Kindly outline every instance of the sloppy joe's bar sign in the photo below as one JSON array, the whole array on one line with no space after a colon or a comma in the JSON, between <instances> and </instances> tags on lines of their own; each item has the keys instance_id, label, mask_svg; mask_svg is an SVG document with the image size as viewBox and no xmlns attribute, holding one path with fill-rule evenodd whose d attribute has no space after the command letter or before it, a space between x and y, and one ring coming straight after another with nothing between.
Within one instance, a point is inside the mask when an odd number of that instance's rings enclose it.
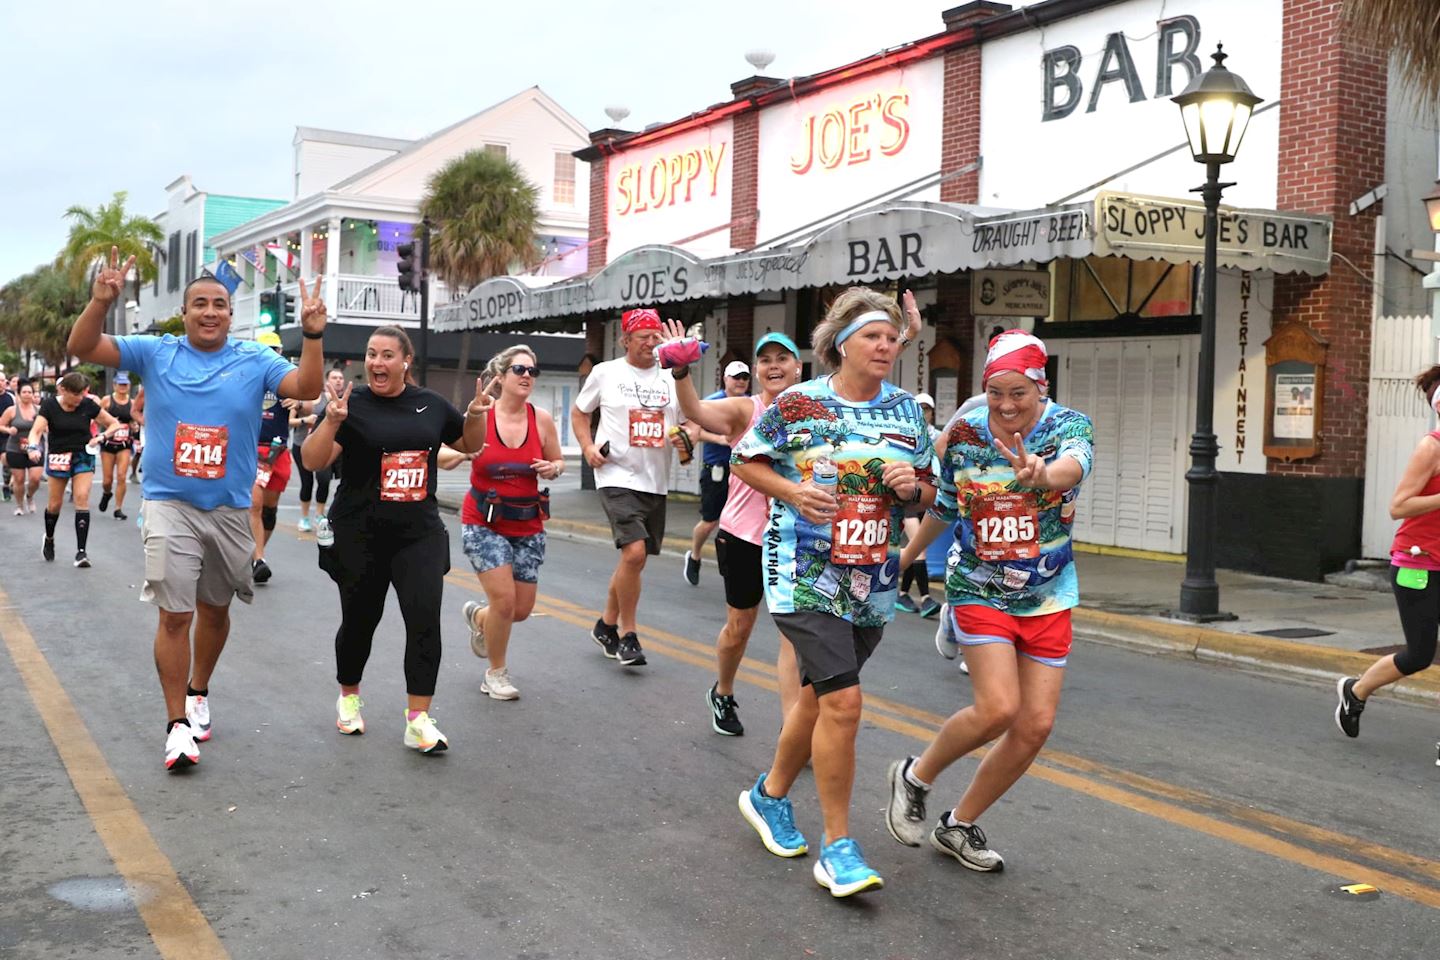
<instances>
[{"instance_id":1,"label":"sloppy joe's bar sign","mask_svg":"<svg viewBox=\"0 0 1440 960\"><path fill-rule=\"evenodd\" d=\"M715 230L731 221L733 130L728 120L683 132L631 150L625 150L609 158L607 170L607 249L612 259L645 244L671 244L705 233L684 246L711 256L730 251L728 230Z\"/></svg>"}]
</instances>

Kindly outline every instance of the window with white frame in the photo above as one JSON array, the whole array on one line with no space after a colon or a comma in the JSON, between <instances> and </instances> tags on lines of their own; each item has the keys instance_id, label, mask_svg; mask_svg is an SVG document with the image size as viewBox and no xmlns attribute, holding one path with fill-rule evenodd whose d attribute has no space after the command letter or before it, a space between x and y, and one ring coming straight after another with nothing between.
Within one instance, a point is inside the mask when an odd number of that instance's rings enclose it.
<instances>
[{"instance_id":1,"label":"window with white frame","mask_svg":"<svg viewBox=\"0 0 1440 960\"><path fill-rule=\"evenodd\" d=\"M489 153L496 154L502 157L508 157L508 148L506 144L486 143L484 147L485 152Z\"/></svg>"},{"instance_id":2,"label":"window with white frame","mask_svg":"<svg viewBox=\"0 0 1440 960\"><path fill-rule=\"evenodd\" d=\"M574 156L567 152L556 152L554 160L554 181L552 193L553 202L558 205L573 205L575 201L575 195L576 161Z\"/></svg>"}]
</instances>

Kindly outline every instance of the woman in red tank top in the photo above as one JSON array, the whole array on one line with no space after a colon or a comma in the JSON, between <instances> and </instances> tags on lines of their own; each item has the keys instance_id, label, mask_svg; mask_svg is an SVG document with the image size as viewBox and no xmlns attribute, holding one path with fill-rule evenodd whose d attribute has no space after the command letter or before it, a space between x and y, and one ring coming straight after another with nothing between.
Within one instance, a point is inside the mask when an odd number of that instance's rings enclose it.
<instances>
[{"instance_id":1,"label":"woman in red tank top","mask_svg":"<svg viewBox=\"0 0 1440 960\"><path fill-rule=\"evenodd\" d=\"M1391 547L1391 581L1407 649L1379 659L1359 677L1341 677L1337 683L1338 704L1335 715L1337 724L1348 737L1358 737L1360 716L1371 693L1427 668L1434 660L1440 624L1440 431L1432 431L1420 440L1394 492L1390 506L1391 518L1401 521ZM1440 365L1435 365L1416 377L1416 386L1436 412L1440 414Z\"/></svg>"},{"instance_id":2,"label":"woman in red tank top","mask_svg":"<svg viewBox=\"0 0 1440 960\"><path fill-rule=\"evenodd\" d=\"M548 411L536 408L528 401L540 372L533 351L521 344L499 352L488 364L485 374L497 399L487 416L485 448L472 460L469 491L462 509L462 541L488 602L467 601L462 610L470 631L472 652L491 661L480 690L495 700L514 700L520 696L510 677L506 658L512 625L529 617L535 603L539 569L545 553L544 519L548 514L548 489L541 485L562 475L564 464L554 419Z\"/></svg>"}]
</instances>

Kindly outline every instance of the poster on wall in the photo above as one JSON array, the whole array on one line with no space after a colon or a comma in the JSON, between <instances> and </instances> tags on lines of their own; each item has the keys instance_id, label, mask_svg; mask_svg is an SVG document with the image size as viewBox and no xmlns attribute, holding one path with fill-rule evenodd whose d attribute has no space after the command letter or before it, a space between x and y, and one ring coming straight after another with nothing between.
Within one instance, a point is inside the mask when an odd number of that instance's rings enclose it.
<instances>
[{"instance_id":1,"label":"poster on wall","mask_svg":"<svg viewBox=\"0 0 1440 960\"><path fill-rule=\"evenodd\" d=\"M974 272L971 286L972 314L976 316L993 316L1048 317L1051 309L1051 284L1049 271L988 269Z\"/></svg>"},{"instance_id":2,"label":"poster on wall","mask_svg":"<svg viewBox=\"0 0 1440 960\"><path fill-rule=\"evenodd\" d=\"M1312 373L1302 374L1276 374L1272 434L1278 440L1313 440L1315 433L1315 408L1316 376Z\"/></svg>"}]
</instances>

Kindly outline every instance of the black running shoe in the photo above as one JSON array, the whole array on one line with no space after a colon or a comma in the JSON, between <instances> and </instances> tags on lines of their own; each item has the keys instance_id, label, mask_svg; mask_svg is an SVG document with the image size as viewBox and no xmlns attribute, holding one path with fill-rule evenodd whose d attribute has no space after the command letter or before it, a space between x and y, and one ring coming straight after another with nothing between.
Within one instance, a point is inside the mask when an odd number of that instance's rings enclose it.
<instances>
[{"instance_id":1,"label":"black running shoe","mask_svg":"<svg viewBox=\"0 0 1440 960\"><path fill-rule=\"evenodd\" d=\"M1365 706L1365 701L1353 695L1353 688L1358 678L1344 676L1337 683L1338 704L1335 713L1336 724L1345 735L1351 738L1358 738L1360 718Z\"/></svg>"},{"instance_id":2,"label":"black running shoe","mask_svg":"<svg viewBox=\"0 0 1440 960\"><path fill-rule=\"evenodd\" d=\"M272 576L272 570L264 560L260 559L252 562L252 579L257 584L262 584L268 582Z\"/></svg>"},{"instance_id":3,"label":"black running shoe","mask_svg":"<svg viewBox=\"0 0 1440 960\"><path fill-rule=\"evenodd\" d=\"M85 551L80 549L75 555L73 565L77 568L89 568L91 564Z\"/></svg>"},{"instance_id":4,"label":"black running shoe","mask_svg":"<svg viewBox=\"0 0 1440 960\"><path fill-rule=\"evenodd\" d=\"M116 520L124 521L128 519L128 515L122 510L117 508L114 512L113 515Z\"/></svg>"},{"instance_id":5,"label":"black running shoe","mask_svg":"<svg viewBox=\"0 0 1440 960\"><path fill-rule=\"evenodd\" d=\"M646 665L647 661L642 651L637 635L633 632L628 632L621 637L617 648L616 657L623 666L639 666Z\"/></svg>"},{"instance_id":6,"label":"black running shoe","mask_svg":"<svg viewBox=\"0 0 1440 960\"><path fill-rule=\"evenodd\" d=\"M55 558L55 547L53 538L49 537L44 537L42 544L42 555L44 560L48 562L53 562Z\"/></svg>"},{"instance_id":7,"label":"black running shoe","mask_svg":"<svg viewBox=\"0 0 1440 960\"><path fill-rule=\"evenodd\" d=\"M717 684L712 686L707 692L706 699L711 712L712 729L718 734L729 736L743 736L744 728L738 717L738 708L734 695L721 695L716 692Z\"/></svg>"},{"instance_id":8,"label":"black running shoe","mask_svg":"<svg viewBox=\"0 0 1440 960\"><path fill-rule=\"evenodd\" d=\"M592 631L591 637L602 649L606 658L617 659L620 640L616 626L604 624L603 619L598 619Z\"/></svg>"},{"instance_id":9,"label":"black running shoe","mask_svg":"<svg viewBox=\"0 0 1440 960\"><path fill-rule=\"evenodd\" d=\"M103 514L107 510L112 498L112 491L108 490L105 490L102 495L98 508L98 512Z\"/></svg>"},{"instance_id":10,"label":"black running shoe","mask_svg":"<svg viewBox=\"0 0 1440 960\"><path fill-rule=\"evenodd\" d=\"M694 557L690 551L685 551L683 563L683 577L688 584L692 586L698 586L700 581L701 564L698 558Z\"/></svg>"}]
</instances>

